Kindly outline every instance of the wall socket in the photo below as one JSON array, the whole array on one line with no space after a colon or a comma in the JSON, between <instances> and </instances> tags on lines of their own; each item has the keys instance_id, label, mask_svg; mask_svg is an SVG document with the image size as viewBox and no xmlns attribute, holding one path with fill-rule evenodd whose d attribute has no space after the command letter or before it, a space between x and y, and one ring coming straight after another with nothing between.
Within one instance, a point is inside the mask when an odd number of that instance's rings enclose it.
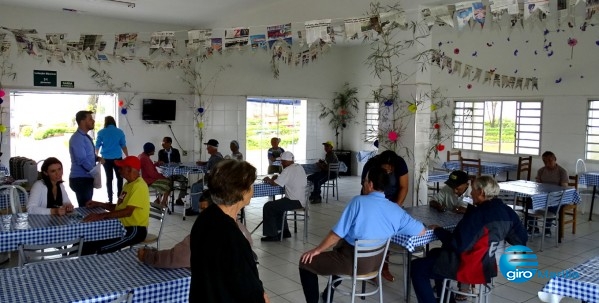
<instances>
[{"instance_id":1,"label":"wall socket","mask_svg":"<svg viewBox=\"0 0 599 303\"><path fill-rule=\"evenodd\" d=\"M188 152L187 151L183 151L182 154L183 156L187 156Z\"/></svg>"}]
</instances>

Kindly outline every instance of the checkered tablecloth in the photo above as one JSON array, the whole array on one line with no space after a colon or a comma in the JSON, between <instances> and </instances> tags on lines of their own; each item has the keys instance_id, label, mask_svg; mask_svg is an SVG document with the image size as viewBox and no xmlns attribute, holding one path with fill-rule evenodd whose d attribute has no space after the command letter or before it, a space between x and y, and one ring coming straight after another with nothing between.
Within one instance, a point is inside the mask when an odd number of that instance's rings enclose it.
<instances>
[{"instance_id":1,"label":"checkered tablecloth","mask_svg":"<svg viewBox=\"0 0 599 303\"><path fill-rule=\"evenodd\" d=\"M519 165L514 164L495 162L491 162L481 161L481 170L482 170L481 174L486 175L492 175L494 176L498 174L503 172L516 171ZM443 167L449 170L460 170L460 161L450 161L443 163ZM467 170L469 172L475 172L473 168L468 167Z\"/></svg>"},{"instance_id":2,"label":"checkered tablecloth","mask_svg":"<svg viewBox=\"0 0 599 303\"><path fill-rule=\"evenodd\" d=\"M599 185L599 172L584 172L579 175L579 182L580 184L596 186Z\"/></svg>"},{"instance_id":3,"label":"checkered tablecloth","mask_svg":"<svg viewBox=\"0 0 599 303\"><path fill-rule=\"evenodd\" d=\"M413 207L405 208L405 211L414 218L422 222L426 226L434 224L441 226L446 229L452 231L463 216L462 214L458 214L451 212L440 212L428 206L421 206L419 207ZM424 236L410 236L398 234L392 237L391 241L403 247L413 253L417 247L423 246L438 239L434 234L432 230L427 230Z\"/></svg>"},{"instance_id":4,"label":"checkered tablecloth","mask_svg":"<svg viewBox=\"0 0 599 303\"><path fill-rule=\"evenodd\" d=\"M207 172L207 169L205 165L197 165L194 163L179 163L175 164L171 164L158 167L164 176L169 177L173 175L182 175L186 176L188 172L193 173L202 174Z\"/></svg>"},{"instance_id":5,"label":"checkered tablecloth","mask_svg":"<svg viewBox=\"0 0 599 303\"><path fill-rule=\"evenodd\" d=\"M285 194L284 188L279 186L273 186L264 182L260 180L254 183L254 191L253 198L258 197L263 197L270 196L281 195Z\"/></svg>"},{"instance_id":6,"label":"checkered tablecloth","mask_svg":"<svg viewBox=\"0 0 599 303\"><path fill-rule=\"evenodd\" d=\"M31 215L24 213L0 216L0 252L14 251L18 249L18 244L44 244L57 243L71 240L79 237L83 237L85 241L91 241L108 239L121 237L125 234L125 230L120 221L116 219L104 220L92 222L81 222L82 218L93 212L101 212L105 210L98 208L77 208L73 214L64 216L42 215Z\"/></svg>"},{"instance_id":7,"label":"checkered tablecloth","mask_svg":"<svg viewBox=\"0 0 599 303\"><path fill-rule=\"evenodd\" d=\"M3 172L5 176L9 176L10 175L9 170L7 167L2 164L0 164L0 172Z\"/></svg>"},{"instance_id":8,"label":"checkered tablecloth","mask_svg":"<svg viewBox=\"0 0 599 303\"><path fill-rule=\"evenodd\" d=\"M27 265L23 268L15 268L0 270L0 284L3 288L0 292L0 302L83 302L87 303L96 302L109 302L125 292L133 292L133 302L188 302L190 282L190 272L186 269L157 269L144 264L138 261L135 250L126 250L110 254L85 256L75 259L68 259ZM89 281L83 286L75 282L79 281Z\"/></svg>"},{"instance_id":9,"label":"checkered tablecloth","mask_svg":"<svg viewBox=\"0 0 599 303\"><path fill-rule=\"evenodd\" d=\"M547 203L548 195L550 193L565 190L563 198L563 203L568 204L578 204L581 200L577 191L572 188L565 188L560 186L548 184L539 183L531 181L518 180L516 181L511 181L498 183L501 189L501 194L505 195L509 195L510 193L514 193L516 197L531 198L533 209L544 209ZM508 203L511 201L503 201Z\"/></svg>"},{"instance_id":10,"label":"checkered tablecloth","mask_svg":"<svg viewBox=\"0 0 599 303\"><path fill-rule=\"evenodd\" d=\"M434 171L429 171L428 173L428 177L427 182L431 183L438 182L444 182L449 179L450 172Z\"/></svg>"},{"instance_id":11,"label":"checkered tablecloth","mask_svg":"<svg viewBox=\"0 0 599 303\"><path fill-rule=\"evenodd\" d=\"M318 167L316 162L312 163L298 163L304 168L306 175L309 175L320 171L320 168ZM339 168L339 172L347 172L348 169L345 163L343 162L338 162L340 163ZM317 161L319 160L314 160Z\"/></svg>"},{"instance_id":12,"label":"checkered tablecloth","mask_svg":"<svg viewBox=\"0 0 599 303\"><path fill-rule=\"evenodd\" d=\"M10 198L8 194L7 194L5 190L4 192L0 192L0 210L5 209L9 209L10 207ZM21 205L24 209L25 206L26 208L27 200L25 196L25 193L19 191L19 196Z\"/></svg>"},{"instance_id":13,"label":"checkered tablecloth","mask_svg":"<svg viewBox=\"0 0 599 303\"><path fill-rule=\"evenodd\" d=\"M599 257L595 257L572 268L567 269L561 272L564 274L551 278L541 291L545 293L577 299L586 302L599 302Z\"/></svg>"}]
</instances>

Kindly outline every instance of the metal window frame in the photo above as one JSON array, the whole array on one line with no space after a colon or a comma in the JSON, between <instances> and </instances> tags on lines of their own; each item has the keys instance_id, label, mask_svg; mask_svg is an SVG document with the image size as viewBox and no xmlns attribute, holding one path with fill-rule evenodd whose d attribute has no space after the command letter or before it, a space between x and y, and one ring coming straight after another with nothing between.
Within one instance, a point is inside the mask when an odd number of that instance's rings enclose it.
<instances>
[{"instance_id":1,"label":"metal window frame","mask_svg":"<svg viewBox=\"0 0 599 303\"><path fill-rule=\"evenodd\" d=\"M365 104L365 137L364 142L374 142L378 136L379 124L378 126L379 120L379 112L380 104L375 101L366 101ZM369 115L376 115L376 119L369 119ZM375 105L375 108L369 106L371 105Z\"/></svg>"},{"instance_id":2,"label":"metal window frame","mask_svg":"<svg viewBox=\"0 0 599 303\"><path fill-rule=\"evenodd\" d=\"M589 138L593 137L595 138L599 138L599 126L590 126L594 123L589 123L593 120L599 120L599 99L597 100L588 100L587 120L585 141L585 160L599 160L599 151L591 151L589 147L592 146L599 146L599 143L590 143ZM591 117L592 112L598 113L596 118ZM596 130L597 134L591 134L590 129ZM597 104L593 107L593 103ZM592 157L593 154L597 157ZM599 150L599 148L596 149Z\"/></svg>"}]
</instances>

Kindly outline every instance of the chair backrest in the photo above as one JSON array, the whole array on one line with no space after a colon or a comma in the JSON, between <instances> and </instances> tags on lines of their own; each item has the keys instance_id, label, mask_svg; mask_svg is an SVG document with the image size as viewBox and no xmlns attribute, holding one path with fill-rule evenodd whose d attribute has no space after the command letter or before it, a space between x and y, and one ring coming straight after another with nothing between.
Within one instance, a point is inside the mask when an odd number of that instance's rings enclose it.
<instances>
[{"instance_id":1,"label":"chair backrest","mask_svg":"<svg viewBox=\"0 0 599 303\"><path fill-rule=\"evenodd\" d=\"M390 238L388 239L362 240L356 240L354 246L354 252L353 273L354 277L358 277L358 266L360 258L366 258L378 256L381 256L381 262L376 272L362 274L360 278L369 278L369 276L376 277L381 272L390 242ZM368 276L362 276L367 274Z\"/></svg>"},{"instance_id":2,"label":"chair backrest","mask_svg":"<svg viewBox=\"0 0 599 303\"><path fill-rule=\"evenodd\" d=\"M335 163L329 163L328 166L328 175L330 180L331 178L332 173L336 174L335 175L335 177L339 177L338 176L340 165L340 163L339 162Z\"/></svg>"},{"instance_id":3,"label":"chair backrest","mask_svg":"<svg viewBox=\"0 0 599 303\"><path fill-rule=\"evenodd\" d=\"M532 163L532 156L528 156L530 157L519 157L517 173L517 179L520 180L525 180L530 181L531 177Z\"/></svg>"},{"instance_id":4,"label":"chair backrest","mask_svg":"<svg viewBox=\"0 0 599 303\"><path fill-rule=\"evenodd\" d=\"M126 292L121 294L117 297L106 303L131 303L133 300L134 295L134 291L132 290Z\"/></svg>"},{"instance_id":5,"label":"chair backrest","mask_svg":"<svg viewBox=\"0 0 599 303\"><path fill-rule=\"evenodd\" d=\"M547 207L559 207L562 203L565 190L564 191L552 192L548 194Z\"/></svg>"},{"instance_id":6,"label":"chair backrest","mask_svg":"<svg viewBox=\"0 0 599 303\"><path fill-rule=\"evenodd\" d=\"M2 185L0 188L0 194L4 195L7 200L8 198L8 207L13 214L20 213L24 212L24 208L21 202L20 194L24 196L24 202L28 201L28 194L26 190L22 187L17 185Z\"/></svg>"},{"instance_id":7,"label":"chair backrest","mask_svg":"<svg viewBox=\"0 0 599 303\"><path fill-rule=\"evenodd\" d=\"M453 151L449 151L448 149L447 154L447 162L454 160L460 160L461 156L461 150ZM452 158L453 156L457 156L453 159Z\"/></svg>"},{"instance_id":8,"label":"chair backrest","mask_svg":"<svg viewBox=\"0 0 599 303\"><path fill-rule=\"evenodd\" d=\"M481 166L481 161L479 157L479 159L465 158L460 157L460 168L461 170L466 172L471 175L480 176L481 176L482 171Z\"/></svg>"},{"instance_id":9,"label":"chair backrest","mask_svg":"<svg viewBox=\"0 0 599 303\"><path fill-rule=\"evenodd\" d=\"M577 190L578 190L579 176L577 175L570 175L569 177L568 186L573 187Z\"/></svg>"},{"instance_id":10,"label":"chair backrest","mask_svg":"<svg viewBox=\"0 0 599 303\"><path fill-rule=\"evenodd\" d=\"M313 184L311 181L307 181L307 183L305 189L305 205L304 207L306 211L307 212L309 208L309 197L311 196L313 189Z\"/></svg>"},{"instance_id":11,"label":"chair backrest","mask_svg":"<svg viewBox=\"0 0 599 303\"><path fill-rule=\"evenodd\" d=\"M160 238L161 232L162 234L163 225L165 214L167 208L164 208L159 204L153 202L151 203L150 204L150 219L154 219L158 221L159 223L159 229L156 242L158 242Z\"/></svg>"},{"instance_id":12,"label":"chair backrest","mask_svg":"<svg viewBox=\"0 0 599 303\"><path fill-rule=\"evenodd\" d=\"M22 244L18 246L19 260L19 266L21 267L28 263L50 261L65 258L72 258L80 256L83 245L83 236L69 241L58 243L54 243L42 245L32 245ZM53 257L50 259L44 259L47 257Z\"/></svg>"},{"instance_id":13,"label":"chair backrest","mask_svg":"<svg viewBox=\"0 0 599 303\"><path fill-rule=\"evenodd\" d=\"M576 172L577 176L580 172L587 172L586 165L583 159L578 159L576 163Z\"/></svg>"}]
</instances>

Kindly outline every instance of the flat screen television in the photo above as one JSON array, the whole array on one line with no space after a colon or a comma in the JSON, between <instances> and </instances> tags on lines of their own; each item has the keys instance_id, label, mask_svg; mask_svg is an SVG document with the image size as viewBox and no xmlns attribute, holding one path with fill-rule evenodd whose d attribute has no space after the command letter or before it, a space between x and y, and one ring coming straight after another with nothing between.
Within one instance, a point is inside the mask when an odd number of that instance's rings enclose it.
<instances>
[{"instance_id":1,"label":"flat screen television","mask_svg":"<svg viewBox=\"0 0 599 303\"><path fill-rule=\"evenodd\" d=\"M150 99L143 99L142 110L142 120L151 121L171 121L175 120L176 116L176 100Z\"/></svg>"}]
</instances>

